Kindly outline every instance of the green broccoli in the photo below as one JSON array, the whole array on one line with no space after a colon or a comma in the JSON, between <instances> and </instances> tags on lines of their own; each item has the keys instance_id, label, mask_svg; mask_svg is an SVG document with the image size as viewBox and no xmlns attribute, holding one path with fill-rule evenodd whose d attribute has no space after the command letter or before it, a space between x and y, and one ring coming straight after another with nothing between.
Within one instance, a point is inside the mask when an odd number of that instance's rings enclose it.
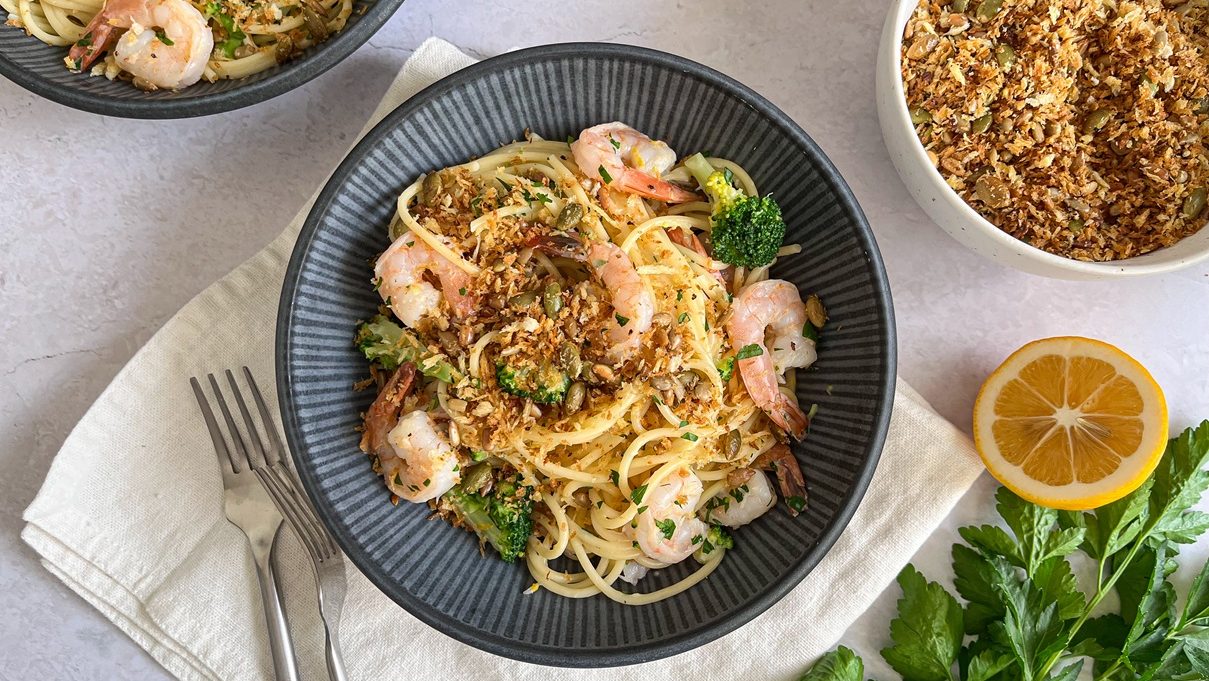
<instances>
[{"instance_id":1,"label":"green broccoli","mask_svg":"<svg viewBox=\"0 0 1209 681\"><path fill-rule=\"evenodd\" d=\"M552 363L545 362L536 366L529 364L517 366L498 364L496 370L496 377L501 389L508 393L519 397L531 399L539 404L554 404L562 402L571 382L569 377Z\"/></svg>"},{"instance_id":2,"label":"green broccoli","mask_svg":"<svg viewBox=\"0 0 1209 681\"><path fill-rule=\"evenodd\" d=\"M362 323L358 328L355 339L356 345L368 360L377 362L385 369L393 369L406 362L415 362L421 373L432 378L448 383L453 383L461 378L461 374L443 359L428 354L427 350L416 337L383 315L377 315L369 322Z\"/></svg>"},{"instance_id":3,"label":"green broccoli","mask_svg":"<svg viewBox=\"0 0 1209 681\"><path fill-rule=\"evenodd\" d=\"M494 547L504 561L511 563L524 554L533 525L532 517L533 503L529 498L530 488L519 485L519 474L509 479L496 483L493 490L484 495L465 490L461 485L453 488L441 497L480 538Z\"/></svg>"},{"instance_id":4,"label":"green broccoli","mask_svg":"<svg viewBox=\"0 0 1209 681\"><path fill-rule=\"evenodd\" d=\"M760 267L771 263L782 244L786 229L779 206L772 197L747 196L743 191L733 186L730 170L716 171L703 155L697 154L685 160L685 165L694 176L711 201L712 207L710 238L715 259L734 265L750 268Z\"/></svg>"},{"instance_id":5,"label":"green broccoli","mask_svg":"<svg viewBox=\"0 0 1209 681\"><path fill-rule=\"evenodd\" d=\"M712 523L704 536L693 539L696 544L698 538L702 539L698 548L693 555L699 562L704 563L713 558L715 551L723 551L733 548L734 544L733 539L724 527Z\"/></svg>"}]
</instances>

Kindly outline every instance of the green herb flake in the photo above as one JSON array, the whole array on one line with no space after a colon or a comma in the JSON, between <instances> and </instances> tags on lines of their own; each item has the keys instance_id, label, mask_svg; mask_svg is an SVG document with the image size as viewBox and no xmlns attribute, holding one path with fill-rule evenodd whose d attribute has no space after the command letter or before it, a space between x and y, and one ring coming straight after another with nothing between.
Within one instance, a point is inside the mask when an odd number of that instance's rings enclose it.
<instances>
[{"instance_id":1,"label":"green herb flake","mask_svg":"<svg viewBox=\"0 0 1209 681\"><path fill-rule=\"evenodd\" d=\"M648 488L648 484L645 484L633 490L631 497L632 501L636 504L640 504Z\"/></svg>"},{"instance_id":2,"label":"green herb flake","mask_svg":"<svg viewBox=\"0 0 1209 681\"><path fill-rule=\"evenodd\" d=\"M629 318L622 316L619 314L615 314L616 321L618 322L619 326L624 327L630 321Z\"/></svg>"},{"instance_id":3,"label":"green herb flake","mask_svg":"<svg viewBox=\"0 0 1209 681\"><path fill-rule=\"evenodd\" d=\"M615 486L619 486L619 473L615 470L611 470L609 476L610 479Z\"/></svg>"},{"instance_id":4,"label":"green herb flake","mask_svg":"<svg viewBox=\"0 0 1209 681\"><path fill-rule=\"evenodd\" d=\"M677 324L684 324L689 318L689 314L686 312L682 312L677 318Z\"/></svg>"},{"instance_id":5,"label":"green herb flake","mask_svg":"<svg viewBox=\"0 0 1209 681\"><path fill-rule=\"evenodd\" d=\"M613 179L603 165L599 165L598 170L599 176L606 185L611 183Z\"/></svg>"},{"instance_id":6,"label":"green herb flake","mask_svg":"<svg viewBox=\"0 0 1209 681\"><path fill-rule=\"evenodd\" d=\"M696 434L689 432L685 433L680 437L683 439L692 442L696 442L700 439Z\"/></svg>"},{"instance_id":7,"label":"green herb flake","mask_svg":"<svg viewBox=\"0 0 1209 681\"><path fill-rule=\"evenodd\" d=\"M655 525L662 533L665 539L672 539L676 529L676 524L670 517L669 519L659 520L655 521Z\"/></svg>"},{"instance_id":8,"label":"green herb flake","mask_svg":"<svg viewBox=\"0 0 1209 681\"><path fill-rule=\"evenodd\" d=\"M763 355L765 350L758 344L750 344L741 348L735 355L736 360L743 360Z\"/></svg>"},{"instance_id":9,"label":"green herb flake","mask_svg":"<svg viewBox=\"0 0 1209 681\"><path fill-rule=\"evenodd\" d=\"M161 30L156 30L155 34L158 40L162 43L167 46L173 46L175 42L168 38L165 33Z\"/></svg>"}]
</instances>

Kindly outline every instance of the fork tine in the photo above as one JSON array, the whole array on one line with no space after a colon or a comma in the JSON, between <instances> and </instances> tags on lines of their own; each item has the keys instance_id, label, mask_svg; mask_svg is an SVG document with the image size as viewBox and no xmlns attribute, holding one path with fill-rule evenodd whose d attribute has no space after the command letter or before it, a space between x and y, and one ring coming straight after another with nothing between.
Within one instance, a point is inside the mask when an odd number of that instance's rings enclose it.
<instances>
[{"instance_id":1,"label":"fork tine","mask_svg":"<svg viewBox=\"0 0 1209 681\"><path fill-rule=\"evenodd\" d=\"M249 464L254 468L262 465L253 459L253 453L259 456L259 462L267 462L266 453L260 433L254 421L232 372L228 369L225 373L228 382L231 387L234 398L247 430L249 444L248 451Z\"/></svg>"},{"instance_id":2,"label":"fork tine","mask_svg":"<svg viewBox=\"0 0 1209 681\"><path fill-rule=\"evenodd\" d=\"M256 382L248 366L242 366L243 372L247 383L250 387L253 400L256 405L267 433L268 445L268 455L271 455L271 459L266 456L266 463L271 466L287 459L284 455L286 450L279 436L278 431Z\"/></svg>"},{"instance_id":3,"label":"fork tine","mask_svg":"<svg viewBox=\"0 0 1209 681\"><path fill-rule=\"evenodd\" d=\"M231 456L209 403L199 382L196 377L190 377L190 383L202 413L203 419L211 436L216 452L220 460L220 467L224 461L230 466L233 472L238 474L239 470Z\"/></svg>"},{"instance_id":4,"label":"fork tine","mask_svg":"<svg viewBox=\"0 0 1209 681\"><path fill-rule=\"evenodd\" d=\"M300 517L296 506L291 502L270 468L256 467L255 471L265 488L273 499L278 508L287 518L291 526L302 541L308 553L314 558L318 558L318 547L308 533L302 530Z\"/></svg>"},{"instance_id":5,"label":"fork tine","mask_svg":"<svg viewBox=\"0 0 1209 681\"><path fill-rule=\"evenodd\" d=\"M304 519L303 523L314 539L316 544L322 548L321 557L326 560L336 553L334 540L326 528L319 520L310 504L298 490L291 473L283 467L273 469L279 482L291 497Z\"/></svg>"},{"instance_id":6,"label":"fork tine","mask_svg":"<svg viewBox=\"0 0 1209 681\"><path fill-rule=\"evenodd\" d=\"M231 461L234 472L238 474L241 470L240 462L250 469L251 463L241 436L227 405L217 381L213 374L206 374L211 386L230 433L233 447L239 457L232 456Z\"/></svg>"}]
</instances>

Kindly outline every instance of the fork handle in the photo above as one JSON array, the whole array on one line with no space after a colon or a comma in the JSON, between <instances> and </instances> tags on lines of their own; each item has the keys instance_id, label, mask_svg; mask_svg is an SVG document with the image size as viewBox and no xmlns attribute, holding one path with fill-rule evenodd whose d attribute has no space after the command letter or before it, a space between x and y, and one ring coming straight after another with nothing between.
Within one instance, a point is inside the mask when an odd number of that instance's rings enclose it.
<instances>
[{"instance_id":1,"label":"fork handle","mask_svg":"<svg viewBox=\"0 0 1209 681\"><path fill-rule=\"evenodd\" d=\"M324 617L325 641L325 649L328 674L330 681L347 681L343 661L336 636L332 628L328 625Z\"/></svg>"},{"instance_id":2,"label":"fork handle","mask_svg":"<svg viewBox=\"0 0 1209 681\"><path fill-rule=\"evenodd\" d=\"M255 561L267 626L275 676L276 681L300 681L297 667L293 652L293 645L271 563L271 551L264 551L264 556L257 556ZM280 534L283 524L274 536L274 545Z\"/></svg>"}]
</instances>

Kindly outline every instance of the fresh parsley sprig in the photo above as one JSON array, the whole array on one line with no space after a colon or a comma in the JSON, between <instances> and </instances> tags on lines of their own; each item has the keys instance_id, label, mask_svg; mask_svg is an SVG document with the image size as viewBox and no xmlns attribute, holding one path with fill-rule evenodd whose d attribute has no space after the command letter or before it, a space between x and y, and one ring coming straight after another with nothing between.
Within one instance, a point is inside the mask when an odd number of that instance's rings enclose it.
<instances>
[{"instance_id":1,"label":"fresh parsley sprig","mask_svg":"<svg viewBox=\"0 0 1209 681\"><path fill-rule=\"evenodd\" d=\"M1209 420L1171 440L1155 472L1140 488L1124 498L1091 512L1060 512L1029 503L1002 487L997 494L997 509L1007 528L994 525L960 528L963 543L952 546L954 585L963 602L909 565L897 577L903 593L890 629L893 644L881 652L884 659L906 681L1075 681L1090 660L1094 681L1189 681L1209 679L1209 562L1199 571L1182 606L1168 577L1175 571L1179 545L1192 543L1209 529L1209 515L1192 509L1209 487ZM863 661L843 647L820 658L799 681L864 681ZM1094 592L1082 593L1068 557L1080 550L1095 564ZM1093 617L1104 599L1115 591L1120 605L1118 611Z\"/></svg>"}]
</instances>

